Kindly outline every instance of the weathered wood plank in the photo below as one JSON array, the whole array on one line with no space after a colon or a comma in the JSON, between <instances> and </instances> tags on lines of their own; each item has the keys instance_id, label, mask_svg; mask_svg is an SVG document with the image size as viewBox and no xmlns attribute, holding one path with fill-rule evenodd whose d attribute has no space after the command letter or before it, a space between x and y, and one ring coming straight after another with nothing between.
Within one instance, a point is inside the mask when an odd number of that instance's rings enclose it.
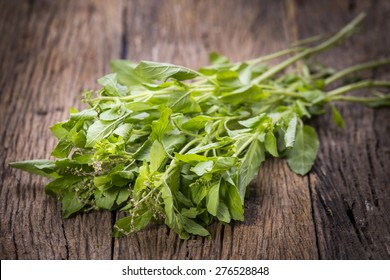
<instances>
[{"instance_id":1,"label":"weathered wood plank","mask_svg":"<svg viewBox=\"0 0 390 280\"><path fill-rule=\"evenodd\" d=\"M208 52L217 51L235 60L239 60L251 58L285 48L291 38L287 38L290 23L285 20L288 8L283 1L128 1L126 10L127 48L123 53L131 60L149 59L180 64L191 67L199 67L207 63ZM115 240L114 259L247 259L270 258L312 259L318 257L311 211L311 205L307 179L292 174L282 161L273 161L264 165L252 190L251 197L246 204L245 222L228 225L215 224L210 227L213 236L210 240L198 237L185 241L181 240L164 226L154 226L133 236Z\"/></svg>"},{"instance_id":2,"label":"weathered wood plank","mask_svg":"<svg viewBox=\"0 0 390 280\"><path fill-rule=\"evenodd\" d=\"M339 129L332 123L331 116L321 117L315 122L321 141L321 146L317 163L314 170L310 175L310 183L313 196L313 203L318 240L320 257L324 259L390 259L390 253L390 172L390 132L390 113L389 109L375 110L352 104L336 104L345 118L346 125L345 129ZM383 32L390 29L389 15L390 11L390 3L386 1L298 1L297 17L299 28L299 36L303 37L320 32L334 31L351 19L361 11L365 11L368 16L363 25L361 34L357 35L342 46L322 56L324 62L338 69L357 63L390 56L390 40ZM371 77L378 78L389 78L388 71L376 71Z\"/></svg>"},{"instance_id":3,"label":"weathered wood plank","mask_svg":"<svg viewBox=\"0 0 390 280\"><path fill-rule=\"evenodd\" d=\"M0 259L7 259L287 259L390 258L390 205L389 176L390 113L388 109L374 111L354 105L339 105L348 126L342 131L333 125L330 116L322 117L312 123L318 128L321 144L321 150L313 172L306 178L292 174L282 160L271 160L264 165L251 188L251 195L247 201L245 222L228 225L213 224L210 229L214 236L210 240L198 237L183 242L165 226L154 225L137 234L114 241L111 236L112 222L120 216L106 212L92 213L65 220L61 216L60 205L43 193L44 179L9 169L6 163L16 160L47 157L56 142L47 128L55 122L66 119L69 106L80 106L80 91L85 88L96 88L95 79L107 72L109 59L121 57L136 60L147 59L177 63L192 67L198 67L207 63L207 52L216 50L236 60L247 59L284 48L295 39L338 29L361 10L369 12L363 35L350 41L343 47L322 56L323 60L338 68L379 57L389 57L390 38L380 35L390 28L388 17L390 5L387 1L268 1L264 0L238 1L151 1L93 1L0 1L0 32L2 39L0 46L0 141L1 145L0 154ZM385 71L376 71L375 76L389 78Z\"/></svg>"},{"instance_id":4,"label":"weathered wood plank","mask_svg":"<svg viewBox=\"0 0 390 280\"><path fill-rule=\"evenodd\" d=\"M77 216L68 220L62 219L59 203L45 194L43 190L45 180L9 168L7 164L12 161L36 158L48 158L56 141L48 129L54 122L67 119L70 106L81 107L80 94L83 88L96 88L95 79L107 72L109 59L119 55L120 33L121 1L114 6L106 1L1 1L1 62L1 107L0 112L1 126L0 130L1 144L1 191L0 195L1 235L1 259L111 259L112 243L111 230L112 220L111 213L97 213Z\"/></svg>"}]
</instances>

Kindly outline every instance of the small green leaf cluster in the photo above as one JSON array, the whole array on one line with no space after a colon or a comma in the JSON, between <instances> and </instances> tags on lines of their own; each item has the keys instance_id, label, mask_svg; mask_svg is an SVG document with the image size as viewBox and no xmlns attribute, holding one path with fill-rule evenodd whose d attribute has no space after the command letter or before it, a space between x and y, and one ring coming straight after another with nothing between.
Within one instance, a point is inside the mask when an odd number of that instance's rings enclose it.
<instances>
[{"instance_id":1,"label":"small green leaf cluster","mask_svg":"<svg viewBox=\"0 0 390 280\"><path fill-rule=\"evenodd\" d=\"M374 63L358 65L336 73L325 67L309 67L305 59L329 48L351 34L351 30L362 20L360 16L334 35L314 47L306 44L263 57L239 63L231 63L228 58L214 53L210 54L210 65L202 68L197 71L173 64L144 61L137 64L122 60L111 61L113 72L97 80L102 88L96 91L86 91L82 94L89 107L81 111L70 109L70 118L51 127L51 131L59 141L52 154L57 160L35 160L12 163L13 167L52 178L45 191L61 200L64 217L68 217L77 212L103 209L124 211L128 215L117 221L114 227L114 236L120 236L141 230L152 222L164 223L185 240L192 235L209 236L207 226L215 220L225 223L244 220L244 202L248 187L257 174L261 164L267 157L284 157L294 172L301 175L307 174L314 164L319 146L318 138L314 128L304 124L305 120L325 112L325 106L330 103L336 124L344 126L341 115L333 105L334 101L346 101L359 102L373 107L389 105L389 96L381 94L370 97L344 96L348 91L368 87L389 87L390 82L366 80L327 90L329 84L354 72L390 63L388 59ZM265 61L288 54L293 56L270 68ZM292 69L287 67L300 60L300 67Z\"/></svg>"}]
</instances>

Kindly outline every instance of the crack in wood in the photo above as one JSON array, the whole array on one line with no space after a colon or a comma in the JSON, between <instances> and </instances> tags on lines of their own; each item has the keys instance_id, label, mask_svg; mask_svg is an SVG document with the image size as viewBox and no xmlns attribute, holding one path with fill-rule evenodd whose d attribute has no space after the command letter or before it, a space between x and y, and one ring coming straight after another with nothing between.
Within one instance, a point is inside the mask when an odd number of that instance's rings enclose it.
<instances>
[{"instance_id":1,"label":"crack in wood","mask_svg":"<svg viewBox=\"0 0 390 280\"><path fill-rule=\"evenodd\" d=\"M313 175L308 174L306 177L307 177L307 180L310 198L311 215L313 223L314 230L315 236L315 245L317 249L318 259L322 259L321 250L319 244L319 238L317 226L318 228L318 226L316 218L314 206L313 189L311 189L315 187L316 186L312 186L311 177Z\"/></svg>"},{"instance_id":2,"label":"crack in wood","mask_svg":"<svg viewBox=\"0 0 390 280\"><path fill-rule=\"evenodd\" d=\"M17 260L19 259L18 250L16 239L14 232L12 235L12 239L14 247L15 259ZM3 257L0 258L3 259Z\"/></svg>"},{"instance_id":3,"label":"crack in wood","mask_svg":"<svg viewBox=\"0 0 390 280\"><path fill-rule=\"evenodd\" d=\"M348 10L350 13L354 13L356 9L356 0L349 0L348 6Z\"/></svg>"},{"instance_id":4,"label":"crack in wood","mask_svg":"<svg viewBox=\"0 0 390 280\"><path fill-rule=\"evenodd\" d=\"M65 241L66 256L66 260L69 260L70 255L69 252L69 246L68 239L67 239L64 223L62 218L62 221L61 226L63 233L63 234Z\"/></svg>"},{"instance_id":5,"label":"crack in wood","mask_svg":"<svg viewBox=\"0 0 390 280\"><path fill-rule=\"evenodd\" d=\"M112 236L111 241L111 260L114 260L115 250L115 238L116 237ZM111 224L113 228L116 222L117 213L116 211L112 211L111 214Z\"/></svg>"},{"instance_id":6,"label":"crack in wood","mask_svg":"<svg viewBox=\"0 0 390 280\"><path fill-rule=\"evenodd\" d=\"M122 31L121 35L120 52L120 58L122 59L126 59L127 57L127 53L128 43L127 38L128 34L128 25L127 21L128 13L128 8L126 4L123 8L122 13Z\"/></svg>"}]
</instances>

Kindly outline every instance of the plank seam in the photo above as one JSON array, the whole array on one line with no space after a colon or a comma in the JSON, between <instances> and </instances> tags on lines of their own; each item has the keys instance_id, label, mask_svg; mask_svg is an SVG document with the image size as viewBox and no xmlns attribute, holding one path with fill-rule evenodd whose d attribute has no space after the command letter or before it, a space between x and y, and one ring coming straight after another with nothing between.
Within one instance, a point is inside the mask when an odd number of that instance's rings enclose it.
<instances>
[{"instance_id":1,"label":"plank seam","mask_svg":"<svg viewBox=\"0 0 390 280\"><path fill-rule=\"evenodd\" d=\"M66 234L64 225L63 220L62 221L61 225L65 241L66 256L66 260L69 260L69 245L68 240Z\"/></svg>"},{"instance_id":2,"label":"plank seam","mask_svg":"<svg viewBox=\"0 0 390 280\"><path fill-rule=\"evenodd\" d=\"M116 237L112 236L111 241L111 260L114 260L115 242L115 238ZM116 220L117 213L116 211L112 211L111 214L111 218L112 228L114 227Z\"/></svg>"},{"instance_id":3,"label":"plank seam","mask_svg":"<svg viewBox=\"0 0 390 280\"><path fill-rule=\"evenodd\" d=\"M122 15L122 29L120 47L120 58L122 59L126 59L127 57L127 48L128 44L127 39L127 21L126 21L128 14L128 9L126 4L123 8Z\"/></svg>"},{"instance_id":4,"label":"plank seam","mask_svg":"<svg viewBox=\"0 0 390 280\"><path fill-rule=\"evenodd\" d=\"M14 244L15 252L15 259L18 260L19 258L18 254L18 250L15 236L15 233L12 234L12 239Z\"/></svg>"}]
</instances>

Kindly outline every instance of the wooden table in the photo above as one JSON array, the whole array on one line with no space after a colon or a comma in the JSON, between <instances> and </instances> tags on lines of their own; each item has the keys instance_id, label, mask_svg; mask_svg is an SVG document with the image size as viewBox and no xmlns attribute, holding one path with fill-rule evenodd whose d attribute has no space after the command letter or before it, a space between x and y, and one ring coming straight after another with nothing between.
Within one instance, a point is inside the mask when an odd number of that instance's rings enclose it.
<instances>
[{"instance_id":1,"label":"wooden table","mask_svg":"<svg viewBox=\"0 0 390 280\"><path fill-rule=\"evenodd\" d=\"M119 214L105 211L79 215L69 219L62 218L59 203L44 193L43 188L47 180L7 167L10 161L48 158L56 142L49 130L50 124L68 118L69 107L83 108L80 92L84 89L97 89L96 79L109 72L109 60L119 58L153 60L175 63L191 67L206 65L209 51L218 51L235 61L255 57L285 48L296 39L337 30L363 10L368 14L361 33L338 48L320 56L322 61L338 69L357 63L390 56L390 1L357 1L269 1L263 0L173 1L141 0L137 1L73 0L47 1L41 0L2 0L0 4L0 107L0 180L1 184L0 203L0 259L390 259L390 108L373 110L357 105L343 104L339 107L347 122L344 129L336 128L329 113L311 122L317 128L321 142L319 155L314 168L308 176L302 177L293 174L283 160L269 160L262 168L252 187L251 197L246 201L245 222L226 225L216 223L211 226L212 239L194 237L186 241L181 240L165 226L153 226L137 234L121 239L112 239L111 228ZM367 74L377 78L390 78L388 67Z\"/></svg>"}]
</instances>

